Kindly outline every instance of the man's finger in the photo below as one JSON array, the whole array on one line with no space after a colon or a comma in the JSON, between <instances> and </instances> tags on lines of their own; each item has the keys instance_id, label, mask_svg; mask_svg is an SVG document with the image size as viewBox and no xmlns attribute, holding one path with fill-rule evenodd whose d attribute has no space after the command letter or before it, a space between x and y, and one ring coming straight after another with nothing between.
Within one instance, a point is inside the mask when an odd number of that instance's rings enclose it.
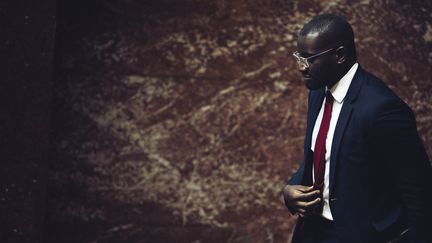
<instances>
[{"instance_id":1,"label":"man's finger","mask_svg":"<svg viewBox=\"0 0 432 243\"><path fill-rule=\"evenodd\" d=\"M301 185L297 187L298 190L305 193L308 192L312 191L313 190L313 186L303 186Z\"/></svg>"},{"instance_id":2,"label":"man's finger","mask_svg":"<svg viewBox=\"0 0 432 243\"><path fill-rule=\"evenodd\" d=\"M299 200L308 202L313 200L320 196L321 192L318 190L314 190L309 192L304 193L300 193L297 198Z\"/></svg>"},{"instance_id":3,"label":"man's finger","mask_svg":"<svg viewBox=\"0 0 432 243\"><path fill-rule=\"evenodd\" d=\"M300 214L303 214L303 216L306 212L306 210L302 208L298 208L296 212Z\"/></svg>"},{"instance_id":4,"label":"man's finger","mask_svg":"<svg viewBox=\"0 0 432 243\"><path fill-rule=\"evenodd\" d=\"M304 209L306 210L317 205L317 204L321 202L321 198L317 197L319 198L314 199L313 201L303 202L299 201L297 205L298 209Z\"/></svg>"}]
</instances>

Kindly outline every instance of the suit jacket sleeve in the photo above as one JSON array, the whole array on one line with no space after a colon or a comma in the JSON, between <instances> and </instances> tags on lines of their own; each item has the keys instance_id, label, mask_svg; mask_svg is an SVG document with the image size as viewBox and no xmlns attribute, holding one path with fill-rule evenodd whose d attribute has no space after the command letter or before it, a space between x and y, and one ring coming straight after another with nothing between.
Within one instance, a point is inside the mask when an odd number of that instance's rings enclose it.
<instances>
[{"instance_id":1,"label":"suit jacket sleeve","mask_svg":"<svg viewBox=\"0 0 432 243\"><path fill-rule=\"evenodd\" d=\"M305 166L304 162L302 162L298 170L293 174L291 178L288 182L289 185L301 185L302 183L302 177L304 172L304 168Z\"/></svg>"},{"instance_id":2,"label":"suit jacket sleeve","mask_svg":"<svg viewBox=\"0 0 432 243\"><path fill-rule=\"evenodd\" d=\"M404 102L399 99L391 99L382 103L378 108L373 120L371 132L372 141L372 145L384 166L384 177L389 180L393 181L397 187L407 212L408 221L411 238L416 242L432 242L432 229L431 225L428 221L432 219L432 212L431 214L432 202L431 198L432 190L432 171L429 159L422 142L417 132L415 117L412 111Z\"/></svg>"},{"instance_id":3,"label":"suit jacket sleeve","mask_svg":"<svg viewBox=\"0 0 432 243\"><path fill-rule=\"evenodd\" d=\"M306 136L307 136L307 131L305 137L304 152L304 156L303 161L300 165L299 169L293 174L291 178L288 182L288 184L293 185L300 185L304 184L303 178L304 176L306 164L306 154L310 145L310 144L307 143L308 139ZM311 96L312 92L309 92L308 99L308 104L307 121L310 127L311 117L313 115L309 114L311 113L310 107L311 101ZM307 127L307 130L311 128ZM311 171L310 171L311 174L313 172ZM309 172L305 172L308 173L310 173Z\"/></svg>"}]
</instances>

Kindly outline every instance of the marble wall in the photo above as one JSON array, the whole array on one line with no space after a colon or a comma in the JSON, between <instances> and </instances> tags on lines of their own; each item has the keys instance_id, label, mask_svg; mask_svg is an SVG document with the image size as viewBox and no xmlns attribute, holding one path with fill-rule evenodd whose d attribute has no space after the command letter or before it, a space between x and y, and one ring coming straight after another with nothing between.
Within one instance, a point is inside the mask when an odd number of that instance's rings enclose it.
<instances>
[{"instance_id":1,"label":"marble wall","mask_svg":"<svg viewBox=\"0 0 432 243\"><path fill-rule=\"evenodd\" d=\"M51 242L205 242L289 242L295 218L291 216L282 203L281 189L301 161L307 94L290 53L295 49L295 34L304 22L320 12L335 12L346 16L355 28L360 64L386 81L416 111L419 131L431 155L432 151L432 87L430 67L432 60L432 3L427 1L379 0L375 1L331 0L320 1L274 0L213 0L142 1L134 0L59 1L51 159L49 173L48 236Z\"/></svg>"}]
</instances>

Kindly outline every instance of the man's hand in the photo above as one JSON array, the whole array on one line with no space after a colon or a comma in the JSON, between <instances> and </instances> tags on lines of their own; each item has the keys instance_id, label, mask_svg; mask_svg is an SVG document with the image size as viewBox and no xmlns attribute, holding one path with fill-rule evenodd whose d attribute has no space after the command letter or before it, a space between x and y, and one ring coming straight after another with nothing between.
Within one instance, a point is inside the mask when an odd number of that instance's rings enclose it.
<instances>
[{"instance_id":1,"label":"man's hand","mask_svg":"<svg viewBox=\"0 0 432 243\"><path fill-rule=\"evenodd\" d=\"M313 186L293 185L286 185L283 190L283 193L285 204L292 212L297 214L301 217L306 217L312 214L315 207L321 203L321 192L318 190L313 190Z\"/></svg>"}]
</instances>

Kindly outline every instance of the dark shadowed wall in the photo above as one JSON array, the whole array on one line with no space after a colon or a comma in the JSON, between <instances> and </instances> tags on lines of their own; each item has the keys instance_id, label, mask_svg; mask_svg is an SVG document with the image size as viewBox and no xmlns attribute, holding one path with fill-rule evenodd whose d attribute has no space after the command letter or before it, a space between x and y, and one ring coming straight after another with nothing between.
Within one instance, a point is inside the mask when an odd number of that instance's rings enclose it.
<instances>
[{"instance_id":1,"label":"dark shadowed wall","mask_svg":"<svg viewBox=\"0 0 432 243\"><path fill-rule=\"evenodd\" d=\"M428 1L379 0L375 1L328 0L324 1L278 0L186 0L168 1L110 0L59 1L56 54L55 83L48 207L48 236L51 242L170 242L183 243L258 242L285 243L289 241L295 220L283 206L280 191L301 160L307 95L291 55L295 48L295 32L311 17L322 12L335 12L346 16L355 28L361 65L386 81L416 111L419 130L430 154L432 150L432 85L430 66L432 62L432 3Z\"/></svg>"},{"instance_id":2,"label":"dark shadowed wall","mask_svg":"<svg viewBox=\"0 0 432 243\"><path fill-rule=\"evenodd\" d=\"M45 242L42 235L45 215L45 195L49 146L49 127L51 104L55 23L55 0L41 1L32 1L15 0L11 1L0 1L0 166L0 243L40 243Z\"/></svg>"}]
</instances>

